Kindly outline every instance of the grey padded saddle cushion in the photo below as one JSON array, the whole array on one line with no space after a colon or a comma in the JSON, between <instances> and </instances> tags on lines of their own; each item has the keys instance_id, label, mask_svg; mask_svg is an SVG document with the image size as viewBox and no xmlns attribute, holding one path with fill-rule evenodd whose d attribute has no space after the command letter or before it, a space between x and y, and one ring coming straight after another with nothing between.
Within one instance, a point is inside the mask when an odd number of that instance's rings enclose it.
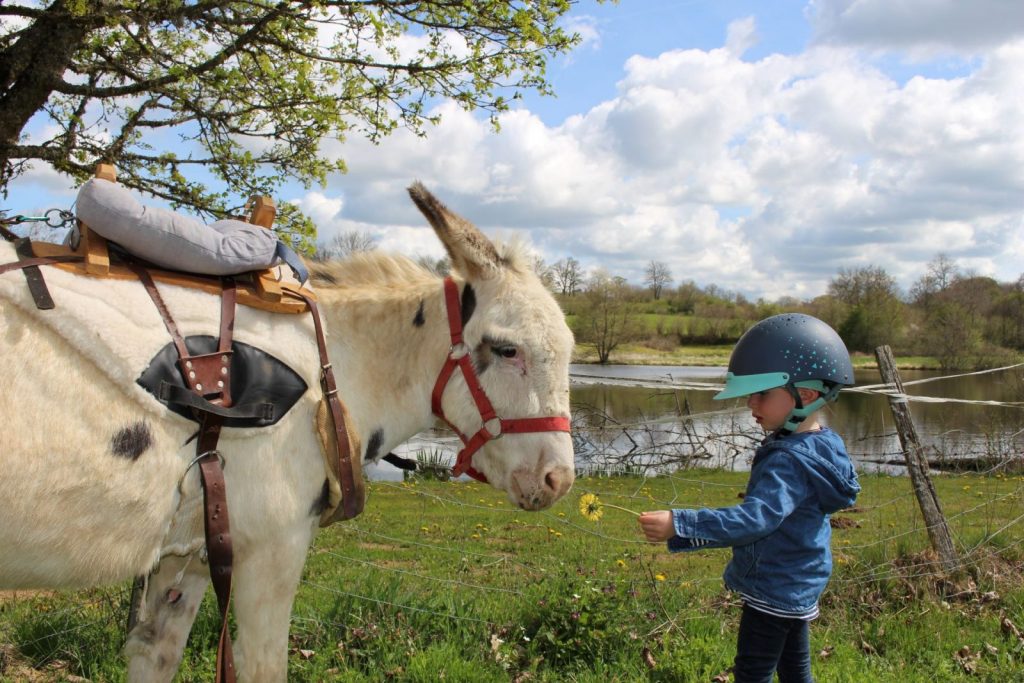
<instances>
[{"instance_id":1,"label":"grey padded saddle cushion","mask_svg":"<svg viewBox=\"0 0 1024 683\"><path fill-rule=\"evenodd\" d=\"M130 253L161 267L187 272L214 275L229 275L268 268L275 262L278 239L273 231L238 220L221 220L208 225L194 219L163 208L142 206L127 188L103 179L92 178L79 189L76 207L77 217L93 231L118 244Z\"/></svg>"}]
</instances>

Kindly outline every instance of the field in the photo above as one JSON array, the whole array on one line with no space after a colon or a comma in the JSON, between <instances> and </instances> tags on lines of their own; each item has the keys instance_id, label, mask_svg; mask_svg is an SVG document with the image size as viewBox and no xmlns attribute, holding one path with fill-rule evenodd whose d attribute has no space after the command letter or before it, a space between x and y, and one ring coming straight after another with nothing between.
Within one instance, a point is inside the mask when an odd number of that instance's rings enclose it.
<instances>
[{"instance_id":1,"label":"field","mask_svg":"<svg viewBox=\"0 0 1024 683\"><path fill-rule=\"evenodd\" d=\"M578 511L579 495L596 492L602 501L634 510L734 504L745 483L744 473L693 471L666 478L581 477L571 493L548 512L529 513L513 510L501 494L477 483L372 482L365 515L321 532L310 554L293 615L289 681L728 681L739 606L719 580L729 552L718 550L676 555L640 542L632 515L606 506L599 522L588 521ZM934 480L966 567L957 576L943 577L934 564L907 479L873 475L862 477L863 492L855 508L835 516L836 571L811 630L814 670L819 681L1004 681L1024 679L1024 553L1020 548L1023 478L997 475L941 477ZM14 681L123 680L122 647L128 585L86 592L0 595L0 679ZM210 680L217 629L212 597L208 595L189 643L179 681Z\"/></svg>"},{"instance_id":2,"label":"field","mask_svg":"<svg viewBox=\"0 0 1024 683\"><path fill-rule=\"evenodd\" d=\"M610 364L637 365L711 366L727 367L733 345L692 345L656 347L639 343L623 343L610 354ZM898 356L896 360L898 369L939 369L940 365L936 358L927 356ZM577 344L572 357L574 363L598 363L598 356L592 345ZM864 369L877 368L877 361L873 354L853 353L850 358L855 369Z\"/></svg>"}]
</instances>

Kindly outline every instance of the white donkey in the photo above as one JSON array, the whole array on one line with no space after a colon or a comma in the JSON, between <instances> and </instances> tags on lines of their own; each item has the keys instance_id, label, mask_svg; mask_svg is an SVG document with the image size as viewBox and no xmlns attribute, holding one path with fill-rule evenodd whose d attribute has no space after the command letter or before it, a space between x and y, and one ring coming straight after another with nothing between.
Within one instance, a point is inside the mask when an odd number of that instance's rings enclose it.
<instances>
[{"instance_id":1,"label":"white donkey","mask_svg":"<svg viewBox=\"0 0 1024 683\"><path fill-rule=\"evenodd\" d=\"M123 581L152 572L144 600L126 646L129 680L170 681L176 672L187 635L209 581L203 550L202 495L193 461L195 423L172 413L135 381L169 339L160 317L138 281L95 280L43 265L42 270L57 308L36 311L21 272L0 274L0 413L4 422L0 466L0 589L83 587ZM449 358L467 351L501 423L487 422L492 435L508 425L505 438L489 441L473 457L472 468L524 510L546 509L569 490L574 476L572 444L568 432L526 429L544 417L568 423L571 337L562 313L516 246L497 247L472 225L449 211L417 184L409 192L442 241L453 263L464 322L464 345L452 344L443 281L404 258L371 254L317 268L314 279L338 384L365 460L376 460L435 421L431 397L439 372ZM258 347L289 365L310 387L285 416L271 427L224 430L220 438L234 546L235 663L240 681L281 681L286 679L288 626L294 595L325 501L325 467L314 425L320 398L318 358L309 315L274 314L239 306L234 340ZM158 285L183 335L217 335L220 299L196 290ZM484 420L462 373L455 371L436 410L464 435L479 435ZM0 242L0 265L18 259L9 244Z\"/></svg>"}]
</instances>

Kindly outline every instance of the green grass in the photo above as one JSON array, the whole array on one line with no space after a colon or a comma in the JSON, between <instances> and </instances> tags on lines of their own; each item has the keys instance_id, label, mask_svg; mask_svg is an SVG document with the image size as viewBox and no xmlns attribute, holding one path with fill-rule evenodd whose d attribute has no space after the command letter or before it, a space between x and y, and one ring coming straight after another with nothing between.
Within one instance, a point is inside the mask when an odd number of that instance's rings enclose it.
<instances>
[{"instance_id":1,"label":"green grass","mask_svg":"<svg viewBox=\"0 0 1024 683\"><path fill-rule=\"evenodd\" d=\"M576 509L580 493L597 492L603 501L634 510L735 504L746 480L745 473L691 471L667 478L589 477L579 479L572 493L547 512L530 513L514 510L500 493L478 483L372 482L364 515L321 532L309 556L291 627L290 681L590 681L707 681L730 668L739 606L719 580L730 553L719 550L674 555L640 542L633 516L607 507L599 522L586 521ZM967 567L958 575L944 578L933 563L916 503L906 478L862 476L863 491L854 509L835 516L848 521L834 532L835 574L811 630L814 671L818 681L1017 681L1024 677L1024 643L1000 625L1003 618L1024 629L1020 511L1024 479L1016 477L966 475L935 478L935 484ZM0 599L0 675L3 679L61 680L69 673L98 681L122 681L124 667L119 657L128 587L118 589ZM206 598L179 680L198 681L210 678L215 636L212 596Z\"/></svg>"},{"instance_id":2,"label":"green grass","mask_svg":"<svg viewBox=\"0 0 1024 683\"><path fill-rule=\"evenodd\" d=\"M668 346L664 348L656 348L639 343L629 343L618 346L611 354L609 363L629 365L662 365L727 367L733 345L679 346ZM899 356L895 358L899 369L940 369L940 363L936 358L927 356ZM592 345L584 344L576 344L573 356L573 363L598 363L597 354ZM855 369L877 369L877 362L873 354L853 353L850 358Z\"/></svg>"},{"instance_id":3,"label":"green grass","mask_svg":"<svg viewBox=\"0 0 1024 683\"><path fill-rule=\"evenodd\" d=\"M629 343L618 346L611 354L610 362L615 364L636 365L718 366L727 367L732 349L731 345L691 346L676 346L665 349L657 349L637 343ZM595 363L599 360L593 346L577 344L573 357L574 363Z\"/></svg>"}]
</instances>

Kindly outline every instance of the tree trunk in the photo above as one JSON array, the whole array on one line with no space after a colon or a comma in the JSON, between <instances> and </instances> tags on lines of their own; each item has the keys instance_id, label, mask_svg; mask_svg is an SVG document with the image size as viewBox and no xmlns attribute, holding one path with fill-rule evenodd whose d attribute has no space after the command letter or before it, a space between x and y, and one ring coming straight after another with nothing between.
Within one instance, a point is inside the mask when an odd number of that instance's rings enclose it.
<instances>
[{"instance_id":1,"label":"tree trunk","mask_svg":"<svg viewBox=\"0 0 1024 683\"><path fill-rule=\"evenodd\" d=\"M74 15L68 12L65 0L56 0L44 10L43 15L34 20L20 37L0 53L0 183L5 178L13 147L18 144L22 132L32 116L44 106L50 96L62 81L64 73L72 63L73 56L82 46L90 32L101 20L88 6L82 14Z\"/></svg>"},{"instance_id":2,"label":"tree trunk","mask_svg":"<svg viewBox=\"0 0 1024 683\"><path fill-rule=\"evenodd\" d=\"M898 373L891 349L887 344L876 348L875 353L882 379L895 393L889 394L890 406L903 450L906 464L913 488L926 523L931 545L936 552L945 571L953 573L960 565L948 525L944 516L935 490L928 473L928 464L907 404L903 385Z\"/></svg>"}]
</instances>

